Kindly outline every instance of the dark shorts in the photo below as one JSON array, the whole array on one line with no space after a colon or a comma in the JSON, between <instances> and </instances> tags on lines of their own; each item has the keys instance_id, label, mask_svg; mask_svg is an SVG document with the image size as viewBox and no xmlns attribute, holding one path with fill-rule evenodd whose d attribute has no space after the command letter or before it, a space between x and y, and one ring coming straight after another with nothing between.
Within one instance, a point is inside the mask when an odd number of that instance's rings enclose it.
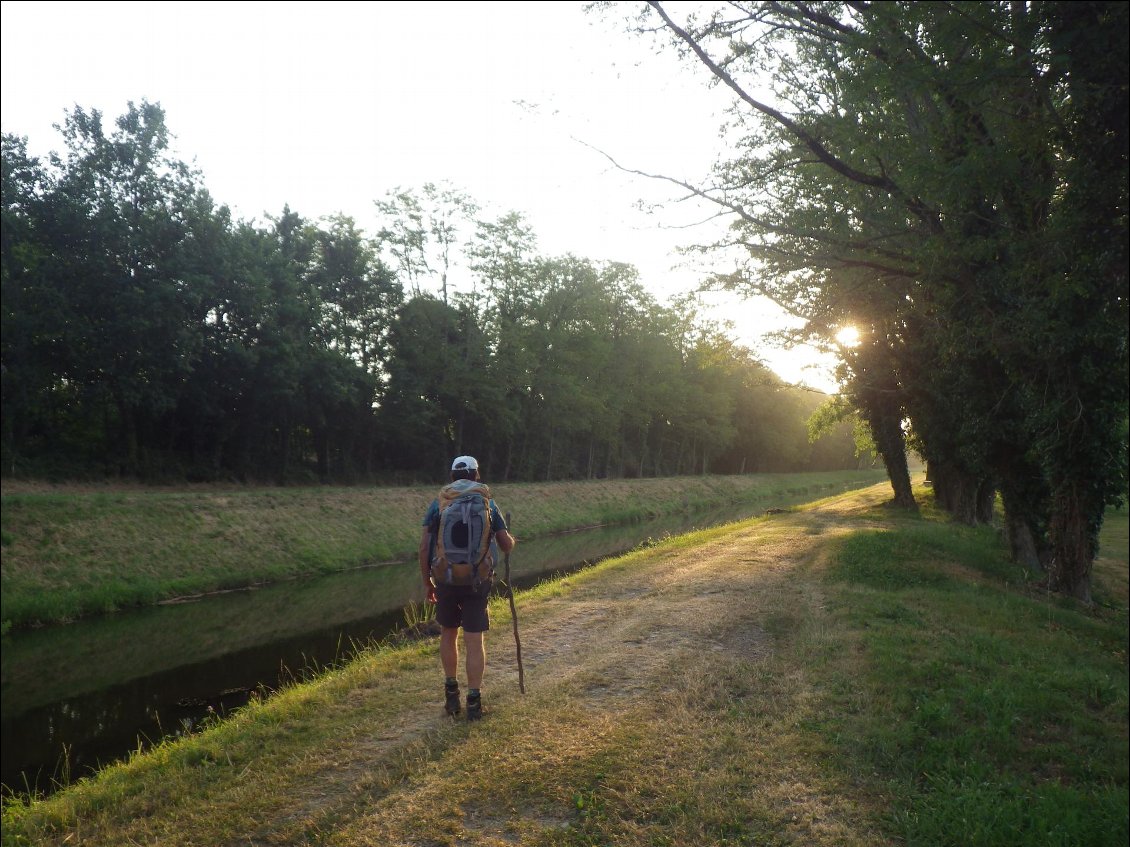
<instances>
[{"instance_id":1,"label":"dark shorts","mask_svg":"<svg viewBox=\"0 0 1130 847\"><path fill-rule=\"evenodd\" d=\"M472 586L440 585L436 587L436 619L441 626L447 628L455 628L462 627L465 632L484 632L489 630L487 604L491 588L491 582L485 582L477 590Z\"/></svg>"}]
</instances>

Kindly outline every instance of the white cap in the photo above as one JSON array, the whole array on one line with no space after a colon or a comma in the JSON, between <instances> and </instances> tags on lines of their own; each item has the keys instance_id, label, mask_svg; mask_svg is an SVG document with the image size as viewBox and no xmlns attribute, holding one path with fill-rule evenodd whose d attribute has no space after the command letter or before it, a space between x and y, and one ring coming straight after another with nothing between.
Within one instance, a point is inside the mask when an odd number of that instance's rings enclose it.
<instances>
[{"instance_id":1,"label":"white cap","mask_svg":"<svg viewBox=\"0 0 1130 847\"><path fill-rule=\"evenodd\" d=\"M466 455L458 457L453 461L451 471L466 470L478 470L478 462L473 456Z\"/></svg>"}]
</instances>

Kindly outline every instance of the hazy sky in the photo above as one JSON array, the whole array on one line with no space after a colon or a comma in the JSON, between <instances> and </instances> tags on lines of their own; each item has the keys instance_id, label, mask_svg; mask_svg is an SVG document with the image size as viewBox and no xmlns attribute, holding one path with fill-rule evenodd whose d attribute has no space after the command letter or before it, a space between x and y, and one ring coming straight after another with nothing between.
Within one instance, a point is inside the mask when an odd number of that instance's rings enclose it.
<instances>
[{"instance_id":1,"label":"hazy sky","mask_svg":"<svg viewBox=\"0 0 1130 847\"><path fill-rule=\"evenodd\" d=\"M375 201L391 189L447 181L496 213L517 210L527 217L545 254L631 262L659 300L696 286L700 275L691 270L673 271L675 246L709 237L707 228L686 226L707 217L711 210L680 203L670 186L618 172L595 148L607 152L623 166L694 181L705 174L718 154L718 129L727 96L707 86L704 71L679 65L671 53L657 54L649 42L625 33L621 18L638 7L633 3L604 16L586 13L579 2L149 2L37 2L2 0L1 51L2 131L27 136L32 153L61 149L63 140L53 128L74 105L102 110L109 124L133 101L149 100L163 105L179 157L197 164L212 195L242 218L264 219L285 206L310 219L343 211L372 233ZM802 369L812 352L785 353L758 345L759 334L780 322L777 312L766 304L718 299L716 317L735 319L745 340L782 376L827 388L822 371ZM639 202L665 204L661 212L648 215L638 209Z\"/></svg>"}]
</instances>

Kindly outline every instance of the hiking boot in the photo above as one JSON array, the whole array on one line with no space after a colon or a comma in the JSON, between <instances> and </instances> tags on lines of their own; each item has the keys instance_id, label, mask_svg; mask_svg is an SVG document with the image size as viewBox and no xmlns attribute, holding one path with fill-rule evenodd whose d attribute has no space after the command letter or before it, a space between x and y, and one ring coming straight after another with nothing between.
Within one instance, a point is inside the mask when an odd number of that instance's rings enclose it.
<instances>
[{"instance_id":1,"label":"hiking boot","mask_svg":"<svg viewBox=\"0 0 1130 847\"><path fill-rule=\"evenodd\" d=\"M461 712L460 693L458 684L453 685L445 684L445 711L448 716L457 716Z\"/></svg>"},{"instance_id":2,"label":"hiking boot","mask_svg":"<svg viewBox=\"0 0 1130 847\"><path fill-rule=\"evenodd\" d=\"M467 697L467 721L473 721L480 720L483 716L483 710L481 700L481 696L477 693L470 693Z\"/></svg>"}]
</instances>

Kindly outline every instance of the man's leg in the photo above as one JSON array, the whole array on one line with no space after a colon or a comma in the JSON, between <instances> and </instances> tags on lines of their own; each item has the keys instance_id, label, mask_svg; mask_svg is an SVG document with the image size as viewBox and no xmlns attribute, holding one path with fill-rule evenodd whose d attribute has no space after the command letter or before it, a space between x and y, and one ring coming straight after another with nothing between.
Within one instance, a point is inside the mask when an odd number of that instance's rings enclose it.
<instances>
[{"instance_id":1,"label":"man's leg","mask_svg":"<svg viewBox=\"0 0 1130 847\"><path fill-rule=\"evenodd\" d=\"M464 639L466 651L466 666L468 685L470 689L480 689L485 668L485 641L483 632L464 632Z\"/></svg>"},{"instance_id":2,"label":"man's leg","mask_svg":"<svg viewBox=\"0 0 1130 847\"><path fill-rule=\"evenodd\" d=\"M457 674L459 654L458 647L458 628L452 628L444 626L441 631L440 646L440 655L445 677L450 678L455 678ZM468 669L471 662L470 656L468 656Z\"/></svg>"},{"instance_id":3,"label":"man's leg","mask_svg":"<svg viewBox=\"0 0 1130 847\"><path fill-rule=\"evenodd\" d=\"M480 688L485 668L485 648L483 632L468 632L464 629L464 638L466 650L466 664L468 680L467 709L467 719L473 721L480 719L483 713Z\"/></svg>"},{"instance_id":4,"label":"man's leg","mask_svg":"<svg viewBox=\"0 0 1130 847\"><path fill-rule=\"evenodd\" d=\"M458 682L456 677L458 665L458 628L448 627L441 627L440 654L445 676L445 712L453 716L461 712L460 694Z\"/></svg>"}]
</instances>

